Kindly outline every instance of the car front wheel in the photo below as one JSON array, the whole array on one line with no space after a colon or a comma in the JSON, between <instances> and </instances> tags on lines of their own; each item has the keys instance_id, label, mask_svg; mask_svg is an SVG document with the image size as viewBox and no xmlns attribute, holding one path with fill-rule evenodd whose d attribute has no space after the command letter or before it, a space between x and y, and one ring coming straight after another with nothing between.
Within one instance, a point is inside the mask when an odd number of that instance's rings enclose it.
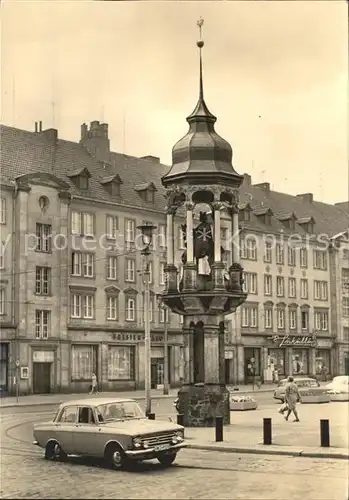
<instances>
[{"instance_id":1,"label":"car front wheel","mask_svg":"<svg viewBox=\"0 0 349 500\"><path fill-rule=\"evenodd\" d=\"M161 464L167 467L171 466L175 460L177 454L176 453L170 454L164 455L166 454L158 455L157 458L160 463Z\"/></svg>"},{"instance_id":2,"label":"car front wheel","mask_svg":"<svg viewBox=\"0 0 349 500\"><path fill-rule=\"evenodd\" d=\"M121 447L116 444L114 445L110 445L107 449L105 453L105 458L108 465L112 468L116 470L122 469L125 465L126 461L126 458L124 452Z\"/></svg>"},{"instance_id":3,"label":"car front wheel","mask_svg":"<svg viewBox=\"0 0 349 500\"><path fill-rule=\"evenodd\" d=\"M55 461L63 461L67 459L67 455L66 454L61 447L57 442L52 442L47 443L45 450L45 459Z\"/></svg>"}]
</instances>

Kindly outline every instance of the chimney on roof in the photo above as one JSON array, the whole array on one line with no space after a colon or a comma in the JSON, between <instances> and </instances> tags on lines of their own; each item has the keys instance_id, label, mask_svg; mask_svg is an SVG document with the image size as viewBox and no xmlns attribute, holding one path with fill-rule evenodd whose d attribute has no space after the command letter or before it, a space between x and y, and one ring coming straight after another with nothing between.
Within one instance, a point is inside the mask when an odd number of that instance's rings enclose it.
<instances>
[{"instance_id":1,"label":"chimney on roof","mask_svg":"<svg viewBox=\"0 0 349 500\"><path fill-rule=\"evenodd\" d=\"M243 183L246 185L251 186L252 182L252 180L251 175L250 175L246 173L244 173L243 176Z\"/></svg>"},{"instance_id":2,"label":"chimney on roof","mask_svg":"<svg viewBox=\"0 0 349 500\"><path fill-rule=\"evenodd\" d=\"M42 132L42 121L39 121L39 132Z\"/></svg>"},{"instance_id":3,"label":"chimney on roof","mask_svg":"<svg viewBox=\"0 0 349 500\"><path fill-rule=\"evenodd\" d=\"M81 137L80 142L87 150L96 160L101 162L110 163L110 143L108 135L108 123L101 123L96 120L90 122L90 129L84 122L81 126Z\"/></svg>"},{"instance_id":4,"label":"chimney on roof","mask_svg":"<svg viewBox=\"0 0 349 500\"><path fill-rule=\"evenodd\" d=\"M313 193L302 193L304 194L299 194L295 195L299 198L301 198L305 201L309 203L312 203L313 201Z\"/></svg>"},{"instance_id":5,"label":"chimney on roof","mask_svg":"<svg viewBox=\"0 0 349 500\"><path fill-rule=\"evenodd\" d=\"M39 131L49 142L56 143L58 139L58 130L53 128L42 130L43 129L39 127ZM41 121L40 123L42 123Z\"/></svg>"},{"instance_id":6,"label":"chimney on roof","mask_svg":"<svg viewBox=\"0 0 349 500\"><path fill-rule=\"evenodd\" d=\"M160 158L152 155L145 155L147 156L143 156L139 158L144 160L151 161L154 163L158 163L159 165L160 161Z\"/></svg>"},{"instance_id":7,"label":"chimney on roof","mask_svg":"<svg viewBox=\"0 0 349 500\"><path fill-rule=\"evenodd\" d=\"M253 187L257 187L264 190L267 193L271 192L270 191L270 183L266 182L262 182L264 183L258 183L253 185Z\"/></svg>"},{"instance_id":8,"label":"chimney on roof","mask_svg":"<svg viewBox=\"0 0 349 500\"><path fill-rule=\"evenodd\" d=\"M38 131L38 122L35 122L35 133L39 132Z\"/></svg>"}]
</instances>

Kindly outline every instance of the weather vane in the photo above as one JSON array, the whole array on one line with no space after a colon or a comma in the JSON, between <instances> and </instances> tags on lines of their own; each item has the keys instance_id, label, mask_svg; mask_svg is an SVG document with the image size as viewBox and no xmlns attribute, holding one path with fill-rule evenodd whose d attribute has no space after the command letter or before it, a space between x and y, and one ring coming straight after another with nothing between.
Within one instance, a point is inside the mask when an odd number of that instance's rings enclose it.
<instances>
[{"instance_id":1,"label":"weather vane","mask_svg":"<svg viewBox=\"0 0 349 500\"><path fill-rule=\"evenodd\" d=\"M199 28L200 39L197 43L197 46L201 49L203 47L204 43L202 39L202 27L204 23L204 20L200 17L201 18L197 21L197 25Z\"/></svg>"}]
</instances>

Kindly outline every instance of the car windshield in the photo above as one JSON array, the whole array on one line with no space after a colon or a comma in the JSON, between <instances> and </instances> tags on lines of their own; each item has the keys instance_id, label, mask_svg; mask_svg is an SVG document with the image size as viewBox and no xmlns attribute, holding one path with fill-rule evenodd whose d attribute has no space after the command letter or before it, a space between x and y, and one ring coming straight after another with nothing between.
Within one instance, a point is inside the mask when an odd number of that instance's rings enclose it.
<instances>
[{"instance_id":1,"label":"car windshield","mask_svg":"<svg viewBox=\"0 0 349 500\"><path fill-rule=\"evenodd\" d=\"M146 418L143 412L137 403L132 401L127 401L125 402L115 402L99 405L97 409L98 418L100 422L105 422L114 420L137 419L142 418Z\"/></svg>"}]
</instances>

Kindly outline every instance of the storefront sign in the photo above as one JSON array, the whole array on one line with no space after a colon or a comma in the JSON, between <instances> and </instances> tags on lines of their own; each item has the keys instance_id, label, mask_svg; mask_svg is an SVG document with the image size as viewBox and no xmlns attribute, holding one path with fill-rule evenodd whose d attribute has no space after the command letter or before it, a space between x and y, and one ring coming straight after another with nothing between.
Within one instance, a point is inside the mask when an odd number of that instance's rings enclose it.
<instances>
[{"instance_id":1,"label":"storefront sign","mask_svg":"<svg viewBox=\"0 0 349 500\"><path fill-rule=\"evenodd\" d=\"M317 340L314 335L310 336L300 336L286 335L282 336L276 335L271 336L273 337L269 337L269 339L280 347L317 347Z\"/></svg>"},{"instance_id":2,"label":"storefront sign","mask_svg":"<svg viewBox=\"0 0 349 500\"><path fill-rule=\"evenodd\" d=\"M225 351L225 359L233 359L234 357L234 352L232 351Z\"/></svg>"},{"instance_id":3,"label":"storefront sign","mask_svg":"<svg viewBox=\"0 0 349 500\"><path fill-rule=\"evenodd\" d=\"M123 342L127 342L131 341L133 342L140 341L138 342L144 341L144 334L124 333L120 333L115 335L115 340L118 340ZM162 342L165 340L164 339L163 335L160 335L152 333L151 335L152 341L158 342Z\"/></svg>"},{"instance_id":4,"label":"storefront sign","mask_svg":"<svg viewBox=\"0 0 349 500\"><path fill-rule=\"evenodd\" d=\"M33 354L33 362L40 363L50 363L54 362L54 352L52 351L34 351Z\"/></svg>"}]
</instances>

